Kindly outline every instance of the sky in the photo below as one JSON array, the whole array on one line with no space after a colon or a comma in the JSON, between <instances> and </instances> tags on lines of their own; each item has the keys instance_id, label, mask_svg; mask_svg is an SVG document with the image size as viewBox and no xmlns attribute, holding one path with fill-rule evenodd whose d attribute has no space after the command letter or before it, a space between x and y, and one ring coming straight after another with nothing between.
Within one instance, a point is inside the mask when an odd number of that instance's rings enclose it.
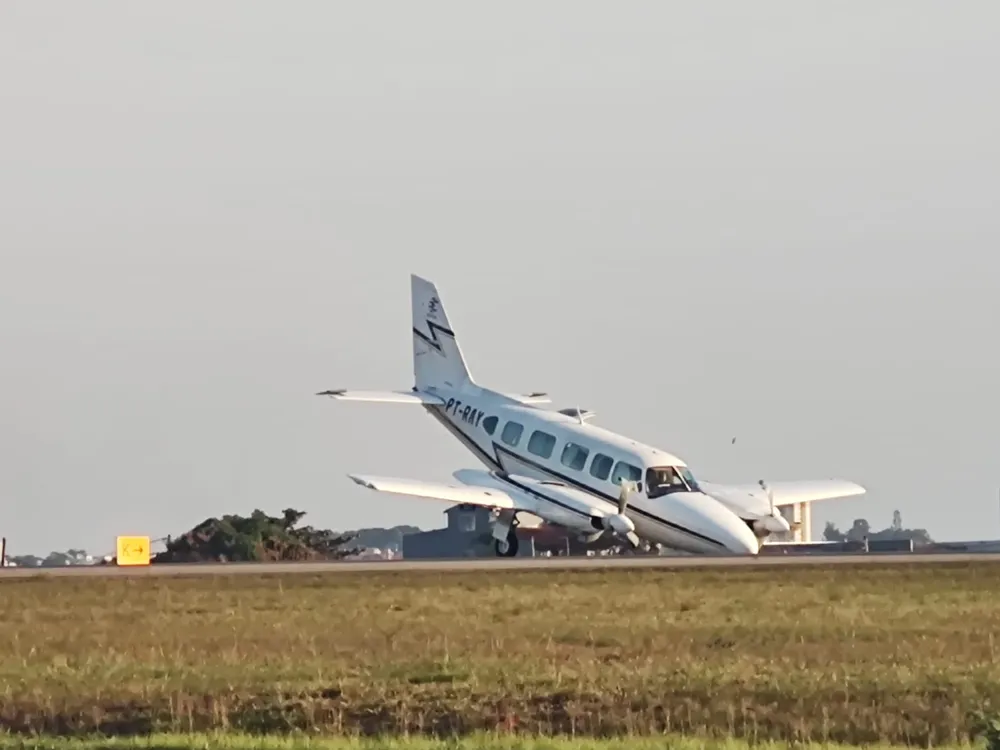
<instances>
[{"instance_id":1,"label":"sky","mask_svg":"<svg viewBox=\"0 0 1000 750\"><path fill-rule=\"evenodd\" d=\"M116 534L178 535L211 515L299 508L313 525L340 530L377 525L443 526L446 503L375 494L350 483L348 471L441 480L477 462L419 407L335 402L314 395L330 387L407 389L412 385L409 273L435 281L477 382L506 391L547 390L554 404L592 409L599 424L678 454L698 476L719 482L842 477L864 484L867 495L815 505L814 536L828 519L845 529L858 516L883 529L899 508L904 523L944 540L1000 538L997 323L1000 313L1000 100L995 96L1000 8L994 2L748 3L267 3L256 1L61 4L11 0L0 5L0 525L12 555L78 547L110 555Z\"/></svg>"}]
</instances>

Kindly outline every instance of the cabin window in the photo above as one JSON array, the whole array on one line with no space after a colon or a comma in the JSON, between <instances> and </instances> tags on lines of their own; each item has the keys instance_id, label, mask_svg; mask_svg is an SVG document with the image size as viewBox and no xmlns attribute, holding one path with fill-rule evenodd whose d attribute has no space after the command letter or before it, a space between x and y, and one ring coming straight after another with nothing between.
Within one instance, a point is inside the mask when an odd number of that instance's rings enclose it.
<instances>
[{"instance_id":1,"label":"cabin window","mask_svg":"<svg viewBox=\"0 0 1000 750\"><path fill-rule=\"evenodd\" d=\"M520 424L509 420L505 425L501 435L501 440L512 447L517 445L523 432L523 426Z\"/></svg>"},{"instance_id":2,"label":"cabin window","mask_svg":"<svg viewBox=\"0 0 1000 750\"><path fill-rule=\"evenodd\" d=\"M642 469L620 460L615 466L611 476L611 482L616 485L620 485L623 478L632 482L638 483L638 491L642 492Z\"/></svg>"},{"instance_id":3,"label":"cabin window","mask_svg":"<svg viewBox=\"0 0 1000 750\"><path fill-rule=\"evenodd\" d=\"M561 455L561 464L578 471L582 471L586 463L589 453L589 449L574 443L567 443L564 448Z\"/></svg>"},{"instance_id":4,"label":"cabin window","mask_svg":"<svg viewBox=\"0 0 1000 750\"><path fill-rule=\"evenodd\" d=\"M484 419L482 423L483 428L488 435L493 435L498 424L498 418L495 416L489 416Z\"/></svg>"},{"instance_id":5,"label":"cabin window","mask_svg":"<svg viewBox=\"0 0 1000 750\"><path fill-rule=\"evenodd\" d=\"M532 434L527 446L527 450L531 453L545 459L549 458L552 454L556 440L556 438L552 435L536 429Z\"/></svg>"},{"instance_id":6,"label":"cabin window","mask_svg":"<svg viewBox=\"0 0 1000 750\"><path fill-rule=\"evenodd\" d=\"M603 454L599 453L595 455L591 464L590 474L600 480L607 480L614 462L612 458Z\"/></svg>"}]
</instances>

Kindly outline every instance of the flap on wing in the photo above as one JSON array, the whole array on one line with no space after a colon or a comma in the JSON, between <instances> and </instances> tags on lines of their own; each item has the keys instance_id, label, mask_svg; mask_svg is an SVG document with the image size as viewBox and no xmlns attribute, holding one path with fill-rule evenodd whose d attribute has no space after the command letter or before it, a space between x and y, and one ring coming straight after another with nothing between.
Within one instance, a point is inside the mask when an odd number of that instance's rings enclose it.
<instances>
[{"instance_id":1,"label":"flap on wing","mask_svg":"<svg viewBox=\"0 0 1000 750\"><path fill-rule=\"evenodd\" d=\"M513 497L499 488L429 482L413 479L349 474L348 476L357 484L376 491L409 496L447 501L462 504L471 504L492 508L505 509L532 510L517 503Z\"/></svg>"},{"instance_id":2,"label":"flap on wing","mask_svg":"<svg viewBox=\"0 0 1000 750\"><path fill-rule=\"evenodd\" d=\"M315 395L326 396L341 400L393 403L441 405L446 403L444 399L437 395L418 391L383 391L338 389L321 392Z\"/></svg>"}]
</instances>

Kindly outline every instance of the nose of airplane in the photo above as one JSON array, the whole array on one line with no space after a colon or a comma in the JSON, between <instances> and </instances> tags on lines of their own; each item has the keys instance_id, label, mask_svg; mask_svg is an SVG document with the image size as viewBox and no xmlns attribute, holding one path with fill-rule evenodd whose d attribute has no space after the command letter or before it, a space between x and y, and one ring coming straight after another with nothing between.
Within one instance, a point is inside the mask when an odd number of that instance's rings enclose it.
<instances>
[{"instance_id":1,"label":"nose of airplane","mask_svg":"<svg viewBox=\"0 0 1000 750\"><path fill-rule=\"evenodd\" d=\"M665 499L672 517L676 519L677 523L697 535L706 539L704 551L727 552L742 555L756 555L759 551L759 541L748 525L728 508L710 496L699 492L685 492L668 495ZM725 549L719 549L720 543Z\"/></svg>"}]
</instances>

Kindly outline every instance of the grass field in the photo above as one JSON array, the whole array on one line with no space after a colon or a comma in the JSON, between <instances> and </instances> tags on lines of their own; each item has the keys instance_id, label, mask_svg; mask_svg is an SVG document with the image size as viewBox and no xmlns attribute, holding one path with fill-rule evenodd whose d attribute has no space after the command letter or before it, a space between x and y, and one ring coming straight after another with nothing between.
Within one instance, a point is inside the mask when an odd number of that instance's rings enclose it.
<instances>
[{"instance_id":1,"label":"grass field","mask_svg":"<svg viewBox=\"0 0 1000 750\"><path fill-rule=\"evenodd\" d=\"M673 736L634 738L528 738L510 735L467 736L454 741L421 737L391 738L358 738L287 736L206 735L200 734L174 735L164 734L129 738L45 738L29 739L0 736L0 750L19 748L36 748L50 750L192 750L201 748L215 750L752 750L849 750L850 746L831 744L750 743L738 740L704 740ZM878 750L903 750L886 745ZM956 745L953 750L966 750L969 746Z\"/></svg>"},{"instance_id":2,"label":"grass field","mask_svg":"<svg viewBox=\"0 0 1000 750\"><path fill-rule=\"evenodd\" d=\"M589 735L646 735L666 731L718 736L853 743L950 744L968 741L974 711L1000 706L1000 564L979 564L750 570L603 571L490 573L405 573L199 578L0 580L0 728L15 732L132 734L221 730L273 733L298 729L340 734L513 732Z\"/></svg>"}]
</instances>

